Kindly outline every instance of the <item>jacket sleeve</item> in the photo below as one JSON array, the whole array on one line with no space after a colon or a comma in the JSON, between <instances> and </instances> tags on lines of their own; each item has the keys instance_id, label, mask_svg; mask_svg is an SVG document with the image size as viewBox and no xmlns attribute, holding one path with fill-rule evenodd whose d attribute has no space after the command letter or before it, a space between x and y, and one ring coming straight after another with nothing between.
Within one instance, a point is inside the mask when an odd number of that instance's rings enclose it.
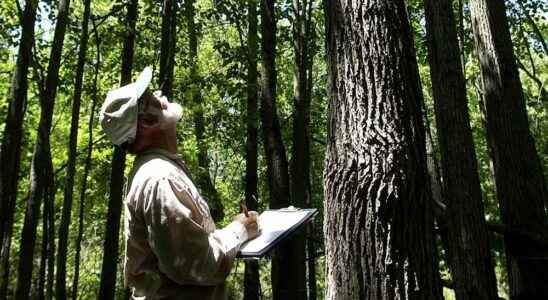
<instances>
[{"instance_id":1,"label":"jacket sleeve","mask_svg":"<svg viewBox=\"0 0 548 300\"><path fill-rule=\"evenodd\" d=\"M143 202L143 216L147 229L148 239L151 248L157 258L160 271L172 280L180 284L209 285L216 285L222 283L230 272L235 257L241 244L247 240L247 233L245 227L240 222L234 222L222 229L209 233L193 219L193 211L189 204L193 203L191 194L186 189L174 191L169 178L163 178L150 182L151 186L145 194L145 198Z\"/></svg>"}]
</instances>

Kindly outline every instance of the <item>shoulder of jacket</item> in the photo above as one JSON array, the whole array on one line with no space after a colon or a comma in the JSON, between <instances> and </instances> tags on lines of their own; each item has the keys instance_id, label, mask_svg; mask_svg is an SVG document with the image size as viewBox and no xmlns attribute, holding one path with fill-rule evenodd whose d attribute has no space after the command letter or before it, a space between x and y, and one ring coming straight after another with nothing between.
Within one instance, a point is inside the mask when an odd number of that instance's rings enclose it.
<instances>
[{"instance_id":1,"label":"shoulder of jacket","mask_svg":"<svg viewBox=\"0 0 548 300\"><path fill-rule=\"evenodd\" d=\"M145 160L134 167L136 168L133 170L134 178L140 177L149 178L158 178L158 179L171 176L177 168L171 161L162 157L152 157L148 158L145 158Z\"/></svg>"},{"instance_id":2,"label":"shoulder of jacket","mask_svg":"<svg viewBox=\"0 0 548 300\"><path fill-rule=\"evenodd\" d=\"M160 157L154 157L135 165L132 171L131 180L128 196L134 195L133 196L142 194L157 186L156 185L163 179L170 181L172 181L175 173L176 173L176 166L169 161Z\"/></svg>"}]
</instances>

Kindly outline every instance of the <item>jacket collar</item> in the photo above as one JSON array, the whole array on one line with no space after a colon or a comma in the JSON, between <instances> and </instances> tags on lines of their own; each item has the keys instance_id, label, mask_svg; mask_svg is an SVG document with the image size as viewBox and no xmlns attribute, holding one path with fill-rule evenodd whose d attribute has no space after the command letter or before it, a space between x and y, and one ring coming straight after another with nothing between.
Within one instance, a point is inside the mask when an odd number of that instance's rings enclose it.
<instances>
[{"instance_id":1,"label":"jacket collar","mask_svg":"<svg viewBox=\"0 0 548 300\"><path fill-rule=\"evenodd\" d=\"M161 156L169 160L174 163L181 168L192 181L193 181L191 174L186 164L183 160L180 155L172 153L164 149L158 148L150 148L137 155L134 165L136 166L143 161L144 163L145 158L149 156Z\"/></svg>"}]
</instances>

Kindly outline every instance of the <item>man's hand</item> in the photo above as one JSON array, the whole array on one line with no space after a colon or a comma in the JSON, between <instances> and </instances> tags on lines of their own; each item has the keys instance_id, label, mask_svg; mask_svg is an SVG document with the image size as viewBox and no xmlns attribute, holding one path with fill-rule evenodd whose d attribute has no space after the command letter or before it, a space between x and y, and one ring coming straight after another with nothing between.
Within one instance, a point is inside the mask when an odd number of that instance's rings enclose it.
<instances>
[{"instance_id":1,"label":"man's hand","mask_svg":"<svg viewBox=\"0 0 548 300\"><path fill-rule=\"evenodd\" d=\"M259 235L260 231L259 225L257 221L258 221L258 213L255 211L249 211L248 213L249 217L246 217L243 213L238 215L235 217L235 221L240 222L246 228L248 236L248 240L256 237Z\"/></svg>"}]
</instances>

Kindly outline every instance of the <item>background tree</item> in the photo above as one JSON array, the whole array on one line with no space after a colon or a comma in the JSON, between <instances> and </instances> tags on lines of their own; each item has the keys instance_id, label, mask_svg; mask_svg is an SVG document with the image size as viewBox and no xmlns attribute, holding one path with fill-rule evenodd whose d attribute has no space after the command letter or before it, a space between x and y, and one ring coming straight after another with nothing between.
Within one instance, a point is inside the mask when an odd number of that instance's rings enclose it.
<instances>
[{"instance_id":1,"label":"background tree","mask_svg":"<svg viewBox=\"0 0 548 300\"><path fill-rule=\"evenodd\" d=\"M162 32L160 52L160 60L159 85L162 89L162 93L171 99L173 83L174 70L176 45L177 15L178 6L176 0L164 0L163 4L162 19Z\"/></svg>"},{"instance_id":2,"label":"background tree","mask_svg":"<svg viewBox=\"0 0 548 300\"><path fill-rule=\"evenodd\" d=\"M451 1L441 0L424 0L428 38L430 69L435 107L437 129L444 182L442 193L447 207L443 219L447 222L449 255L453 284L457 299L497 299L496 281L490 252L488 232L485 222L479 177L477 171L477 165L468 112L465 82L462 70L455 24Z\"/></svg>"},{"instance_id":3,"label":"background tree","mask_svg":"<svg viewBox=\"0 0 548 300\"><path fill-rule=\"evenodd\" d=\"M103 258L98 299L114 299L116 288L116 280L119 252L119 240L121 211L124 194L124 176L126 153L121 147L114 146L110 179L110 189L107 218L103 251L104 255ZM120 86L128 84L132 81L132 74L134 55L134 50L136 35L136 25L138 14L138 0L131 0L127 6L127 13L125 21L127 27L124 38L123 43Z\"/></svg>"},{"instance_id":4,"label":"background tree","mask_svg":"<svg viewBox=\"0 0 548 300\"><path fill-rule=\"evenodd\" d=\"M305 207L310 204L310 138L309 134L311 90L312 80L309 71L313 56L313 39L311 30L312 14L312 0L293 0L292 4L293 20L292 28L294 57L293 104L293 128L290 167L290 185L292 204L297 207ZM296 299L306 299L306 238L306 231L302 230L296 233L292 256L295 261L294 268L295 277L298 293L292 296Z\"/></svg>"},{"instance_id":5,"label":"background tree","mask_svg":"<svg viewBox=\"0 0 548 300\"><path fill-rule=\"evenodd\" d=\"M267 169L268 188L270 199L270 208L275 209L286 207L290 205L290 192L288 163L285 148L283 143L276 104L277 75L276 70L276 20L273 0L262 0L260 8L261 14L261 47L262 51L261 100L260 114L262 127L263 144ZM290 297L306 297L304 275L296 270L297 258L294 252L297 237L293 237L281 245L273 254L271 274L272 279L272 299L286 299Z\"/></svg>"},{"instance_id":6,"label":"background tree","mask_svg":"<svg viewBox=\"0 0 548 300\"><path fill-rule=\"evenodd\" d=\"M52 217L55 191L54 192L53 169L50 142L50 133L52 122L59 77L59 70L66 29L69 19L69 8L70 0L60 0L58 9L57 20L45 82L40 92L40 99L41 111L31 168L31 184L25 214L25 220L21 237L21 248L19 256L19 261L16 294L16 299L25 299L29 297L32 276L34 248L36 237L36 230L40 211L40 206L43 202L44 211L49 210L48 217ZM54 223L52 218L48 222L48 227L50 238L48 265L49 277L53 280L54 251L53 232Z\"/></svg>"},{"instance_id":7,"label":"background tree","mask_svg":"<svg viewBox=\"0 0 548 300\"><path fill-rule=\"evenodd\" d=\"M128 1L93 0L90 4L90 37L81 95L82 101L81 123L86 123L78 133L74 183L74 191L80 198L70 219L68 234L66 280L67 293L86 299L98 299L104 253L105 236L123 240L123 231L106 233L108 218L113 149L97 121L97 111L109 90L120 85L118 72L123 55L125 34L131 26L126 20ZM257 50L257 64L262 64L262 52L248 41L251 31L246 0L195 0L193 7L198 44L194 62L197 70L203 116L203 135L209 162L208 173L224 208L225 216L217 224L220 228L231 221L246 193L247 180L244 175L247 167L246 143L248 116L248 50ZM29 298L52 298L53 245L60 237L50 224L61 225L63 196L68 165L73 100L85 8L84 1L71 2L71 21L67 27L60 67L56 103L53 111L50 141L56 204L48 200L36 230L34 263ZM327 100L327 76L324 11L318 8L321 2L307 1L312 8L307 52L311 53L308 67L309 122L310 202L304 206L320 208L320 212L314 221L314 229L307 232L307 266L309 299L322 298L327 287L325 247L323 234L324 196L323 174L328 127ZM517 234L542 244L546 241L536 233L512 228L502 224L484 126L485 118L480 105L482 89L479 83L479 63L475 56L469 1L453 1L467 97L471 131L474 142L485 217L491 230L490 243L499 297L510 299L505 252L504 235ZM533 137L542 167L548 164L548 116L544 94L548 63L543 45L548 29L544 2L537 0L505 1L508 23L528 116L530 133ZM36 23L29 71L26 108L21 130L19 179L13 209L13 232L10 247L9 255L4 255L4 265L17 266L22 243L21 236L25 218L25 205L30 187L30 169L41 111L39 97L45 81L57 19L58 2L42 1L36 8ZM281 140L292 159L294 147L302 146L293 142L295 60L293 29L295 22L292 2L274 2L276 21L276 49L274 58L276 69L276 112ZM194 176L199 169L199 153L189 93L190 88L189 35L183 3L177 1L179 17L170 25L176 27L175 38L178 42L174 51L172 100L184 104L183 117L177 129L179 150ZM20 1L2 1L0 7L0 86L6 101L0 101L0 132L15 124L8 119L12 78L16 75L19 46L24 43L22 22L25 7L17 9ZM162 1L142 0L136 11L134 38L133 75L147 66L154 66L153 89L162 88L160 80L162 49ZM413 36L424 98L423 118L433 135L440 136L442 127L435 119L435 104L430 73L423 1L406 0L406 6ZM456 277L447 258L448 251L446 217L440 214L437 218L439 265L445 299L455 299L453 281ZM257 151L256 186L257 210L268 209L270 196L267 160L264 151ZM439 192L446 182L440 167L441 145L435 137L428 144L428 166L438 180L431 180L437 190L434 204L445 201ZM236 259L235 267L226 281L230 299L243 299L246 292L244 262ZM260 285L258 292L262 299L273 299L272 260L262 259L257 262ZM122 272L111 273L116 261L118 270L122 265L123 245L114 259L112 252L107 253L114 262L106 268L115 285L114 298L127 298ZM14 294L18 275L12 271L3 275L8 297ZM356 40L347 39L340 51L354 45ZM264 141L262 132L257 137L257 148ZM443 212L443 205L436 205L438 213ZM131 164L134 156L128 155L127 162Z\"/></svg>"},{"instance_id":8,"label":"background tree","mask_svg":"<svg viewBox=\"0 0 548 300\"><path fill-rule=\"evenodd\" d=\"M504 1L498 0L492 1L472 0L470 4L476 49L479 58L486 116L486 129L490 155L493 162L497 196L500 205L502 221L509 229L528 232L544 238L548 237L548 219L546 213L546 206L548 195L542 167L529 128L522 87L515 61ZM547 256L548 249L521 235L506 234L504 238L509 279L510 295L511 299L548 298L548 262L542 258Z\"/></svg>"},{"instance_id":9,"label":"background tree","mask_svg":"<svg viewBox=\"0 0 548 300\"><path fill-rule=\"evenodd\" d=\"M17 56L17 60L11 81L9 97L9 105L6 117L6 125L3 132L0 153L0 193L0 240L1 244L0 255L0 299L6 299L8 292L11 240L13 228L13 217L15 209L19 176L21 152L21 145L23 133L23 121L26 108L28 83L27 76L31 58L31 51L34 38L34 26L36 17L37 1L27 1L20 21L21 29L21 36Z\"/></svg>"},{"instance_id":10,"label":"background tree","mask_svg":"<svg viewBox=\"0 0 548 300\"><path fill-rule=\"evenodd\" d=\"M221 202L217 191L211 179L209 168L208 148L205 135L205 124L203 108L203 98L201 92L201 81L197 64L198 50L198 31L194 20L195 12L195 0L185 1L185 15L187 24L189 49L188 55L189 73L189 84L187 88L188 98L191 102L192 108L192 114L194 122L194 130L198 147L198 173L196 177L197 183L200 188L202 193L208 200L209 207L214 220L218 221L224 217L223 206Z\"/></svg>"},{"instance_id":11,"label":"background tree","mask_svg":"<svg viewBox=\"0 0 548 300\"><path fill-rule=\"evenodd\" d=\"M59 231L59 242L57 256L57 264L55 296L61 300L67 298L66 291L66 277L69 225L71 217L73 197L75 173L76 173L77 144L81 98L83 82L84 69L88 44L88 27L90 12L90 0L84 1L84 15L82 21L82 33L80 41L73 100L69 144L69 153L64 193L63 211Z\"/></svg>"},{"instance_id":12,"label":"background tree","mask_svg":"<svg viewBox=\"0 0 548 300\"><path fill-rule=\"evenodd\" d=\"M246 142L245 155L246 159L245 182L245 203L249 210L258 211L258 176L257 172L258 164L258 127L259 123L258 108L258 89L257 66L257 51L258 45L257 22L257 4L255 0L247 0L247 19L248 23L247 42L247 94L246 137ZM259 265L258 261L250 260L245 263L244 280L244 300L256 300L260 299L260 284Z\"/></svg>"},{"instance_id":13,"label":"background tree","mask_svg":"<svg viewBox=\"0 0 548 300\"><path fill-rule=\"evenodd\" d=\"M327 299L441 299L434 248L432 206L426 167L424 126L421 114L422 97L412 38L404 1L373 1L357 4L347 4L337 1L327 1L325 5L329 80L329 130L325 169L325 224Z\"/></svg>"},{"instance_id":14,"label":"background tree","mask_svg":"<svg viewBox=\"0 0 548 300\"><path fill-rule=\"evenodd\" d=\"M90 110L90 117L88 123L88 141L80 192L80 200L78 212L78 231L75 242L75 246L74 269L72 287L72 299L77 299L80 274L80 268L81 248L84 230L85 202L86 204L86 191L88 187L88 180L92 161L91 161L93 149L93 132L95 112L98 100L97 87L99 72L99 67L101 62L101 58L99 48L99 39L97 29L93 21L93 26L95 38L95 43L97 48L95 62L92 96L92 102Z\"/></svg>"}]
</instances>

